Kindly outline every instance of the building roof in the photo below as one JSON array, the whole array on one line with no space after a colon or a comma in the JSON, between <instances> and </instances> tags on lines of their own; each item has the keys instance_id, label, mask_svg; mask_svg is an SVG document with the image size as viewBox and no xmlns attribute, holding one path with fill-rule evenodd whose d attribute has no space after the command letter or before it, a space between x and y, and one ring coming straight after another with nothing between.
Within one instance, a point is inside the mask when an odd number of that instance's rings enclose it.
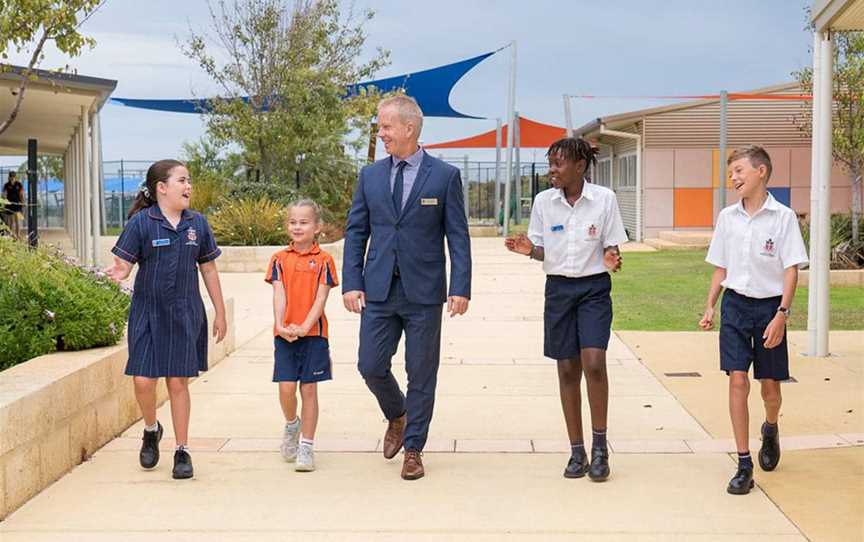
<instances>
[{"instance_id":1,"label":"building roof","mask_svg":"<svg viewBox=\"0 0 864 542\"><path fill-rule=\"evenodd\" d=\"M574 130L574 135L583 136L599 129L602 124L611 129L617 129L640 120L644 117L706 105L719 102L719 95L708 98L686 101L662 106L643 109L597 118ZM729 93L733 97L737 96L741 97L746 95L751 96L778 94L794 90L800 85L796 82L779 84L743 92Z\"/></svg>"},{"instance_id":2,"label":"building roof","mask_svg":"<svg viewBox=\"0 0 864 542\"><path fill-rule=\"evenodd\" d=\"M817 31L835 30L840 31L864 31L864 0L815 0L811 9L811 20Z\"/></svg>"},{"instance_id":3,"label":"building roof","mask_svg":"<svg viewBox=\"0 0 864 542\"><path fill-rule=\"evenodd\" d=\"M117 85L117 81L87 76L41 70L35 70L36 79L28 83L18 116L11 126L0 137L0 154L17 155L26 153L28 138L38 139L38 149L40 153L63 154L82 119L82 112L97 111L104 105ZM14 106L21 75L26 69L19 66L12 66L0 74L0 115L5 119Z\"/></svg>"}]
</instances>

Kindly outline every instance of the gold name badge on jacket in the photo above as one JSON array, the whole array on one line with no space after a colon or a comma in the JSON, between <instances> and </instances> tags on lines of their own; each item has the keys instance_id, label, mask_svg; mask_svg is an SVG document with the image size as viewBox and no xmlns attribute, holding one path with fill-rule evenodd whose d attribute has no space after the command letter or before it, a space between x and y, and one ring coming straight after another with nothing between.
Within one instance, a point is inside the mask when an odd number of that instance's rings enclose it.
<instances>
[{"instance_id":1,"label":"gold name badge on jacket","mask_svg":"<svg viewBox=\"0 0 864 542\"><path fill-rule=\"evenodd\" d=\"M433 206L438 205L438 199L436 198L421 198L421 205L424 206Z\"/></svg>"}]
</instances>

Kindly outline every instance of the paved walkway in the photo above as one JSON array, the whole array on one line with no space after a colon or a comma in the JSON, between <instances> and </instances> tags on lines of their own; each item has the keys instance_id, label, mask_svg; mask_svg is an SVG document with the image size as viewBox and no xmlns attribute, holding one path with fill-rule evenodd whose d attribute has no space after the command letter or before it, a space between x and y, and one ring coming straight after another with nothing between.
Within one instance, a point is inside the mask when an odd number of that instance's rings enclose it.
<instances>
[{"instance_id":1,"label":"paved walkway","mask_svg":"<svg viewBox=\"0 0 864 542\"><path fill-rule=\"evenodd\" d=\"M501 540L660 540L672 538L707 540L807 540L801 530L758 486L748 497L729 497L723 489L735 466L723 437L712 435L616 335L608 355L611 384L610 431L612 478L604 484L562 478L567 446L553 363L542 358L542 274L538 264L504 252L499 239L476 239L473 244L475 263L474 295L468 316L445 320L436 409L425 458L427 477L412 483L399 479L400 460L385 461L379 451L385 422L354 366L359 318L346 312L336 291L329 302L335 380L322 385L316 473L295 473L277 452L282 423L275 385L271 383L270 289L258 275L223 275L223 284L238 306L237 352L193 383L192 447L197 477L184 483L170 480L172 439L163 439L164 457L156 471L146 472L137 467L140 422L0 524L2 541L281 540L301 535L304 540ZM859 452L856 433L840 433L822 431L834 446ZM792 444L800 448L821 448L824 443L803 438ZM170 436L170 415L166 404L158 414ZM398 361L393 368L404 384L404 369Z\"/></svg>"}]
</instances>

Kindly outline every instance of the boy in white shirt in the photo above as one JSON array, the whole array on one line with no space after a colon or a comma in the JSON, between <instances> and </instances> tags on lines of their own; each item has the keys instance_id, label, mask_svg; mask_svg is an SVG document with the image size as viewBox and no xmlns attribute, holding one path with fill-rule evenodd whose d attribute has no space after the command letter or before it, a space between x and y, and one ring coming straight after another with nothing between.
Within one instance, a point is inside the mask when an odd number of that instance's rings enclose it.
<instances>
[{"instance_id":1,"label":"boy in white shirt","mask_svg":"<svg viewBox=\"0 0 864 542\"><path fill-rule=\"evenodd\" d=\"M758 455L760 467L767 472L775 469L780 459L778 420L781 403L780 381L789 379L788 353L785 330L797 284L798 266L809 261L795 212L776 201L766 188L772 169L770 156L759 146L749 146L736 150L728 159L733 185L740 198L739 202L724 209L719 214L706 261L715 266L704 314L699 324L703 330L713 328L714 307L722 289L726 288L721 305L720 349L721 369L729 375L729 408L739 459L738 469L726 490L731 494L747 494L753 486L753 464L749 449L748 429L749 421L748 403L749 387L748 373L751 362L754 366L754 377L760 381L766 421L762 425L762 445Z\"/></svg>"},{"instance_id":2,"label":"boy in white shirt","mask_svg":"<svg viewBox=\"0 0 864 542\"><path fill-rule=\"evenodd\" d=\"M606 440L608 397L608 382L606 370L606 355L612 322L611 279L607 270L619 271L622 261L617 246L627 241L615 194L611 190L585 181L585 173L595 160L596 151L585 139L565 138L552 144L547 152L550 179L553 187L538 194L534 200L527 236L520 234L504 240L509 250L543 262L543 269L547 275L544 312L544 355L557 360L560 395L571 446L571 456L564 472L566 478L579 478L587 474L594 481L604 481L609 477L608 448ZM580 382L583 371L586 378L593 434L591 461L589 466L583 441Z\"/></svg>"}]
</instances>

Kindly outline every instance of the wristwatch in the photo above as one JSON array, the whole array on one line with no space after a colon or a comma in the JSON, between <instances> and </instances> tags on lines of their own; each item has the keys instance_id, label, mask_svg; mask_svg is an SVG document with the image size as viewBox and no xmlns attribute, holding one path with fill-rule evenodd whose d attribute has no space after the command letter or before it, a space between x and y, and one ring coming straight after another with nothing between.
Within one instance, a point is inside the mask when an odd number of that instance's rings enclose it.
<instances>
[{"instance_id":1,"label":"wristwatch","mask_svg":"<svg viewBox=\"0 0 864 542\"><path fill-rule=\"evenodd\" d=\"M788 319L791 315L791 309L789 308L784 307L780 306L779 308L778 306L777 312L781 313Z\"/></svg>"}]
</instances>

